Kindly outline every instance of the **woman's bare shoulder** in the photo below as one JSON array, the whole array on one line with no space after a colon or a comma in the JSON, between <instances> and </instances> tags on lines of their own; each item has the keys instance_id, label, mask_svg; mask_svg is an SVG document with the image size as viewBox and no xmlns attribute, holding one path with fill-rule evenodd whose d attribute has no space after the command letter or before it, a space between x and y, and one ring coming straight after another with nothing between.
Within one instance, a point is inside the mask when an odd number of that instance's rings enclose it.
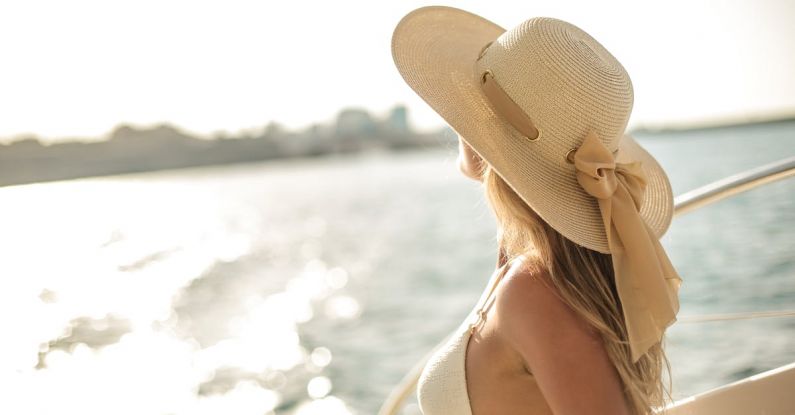
<instances>
[{"instance_id":1,"label":"woman's bare shoulder","mask_svg":"<svg viewBox=\"0 0 795 415\"><path fill-rule=\"evenodd\" d=\"M561 297L554 284L548 270L536 261L526 260L508 270L497 291L496 311L501 320L517 327L544 329L558 329L566 325L573 325L587 330L588 326L565 302Z\"/></svg>"},{"instance_id":2,"label":"woman's bare shoulder","mask_svg":"<svg viewBox=\"0 0 795 415\"><path fill-rule=\"evenodd\" d=\"M628 413L621 394L620 382L610 361L601 338L560 296L548 271L538 267L517 267L506 274L497 293L496 309L499 335L523 360L525 365L535 377L554 413L567 414L583 413L604 414L624 414Z\"/></svg>"}]
</instances>

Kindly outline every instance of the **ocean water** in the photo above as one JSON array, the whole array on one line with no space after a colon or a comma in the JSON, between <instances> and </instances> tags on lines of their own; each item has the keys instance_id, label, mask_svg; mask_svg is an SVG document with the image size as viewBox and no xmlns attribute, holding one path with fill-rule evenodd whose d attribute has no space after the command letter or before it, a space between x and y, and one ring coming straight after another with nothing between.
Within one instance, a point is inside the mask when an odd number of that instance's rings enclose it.
<instances>
[{"instance_id":1,"label":"ocean water","mask_svg":"<svg viewBox=\"0 0 795 415\"><path fill-rule=\"evenodd\" d=\"M79 413L84 414L373 414L405 373L464 319L482 290L496 262L495 223L478 183L462 177L455 167L456 146L439 149L367 154L296 161L282 161L75 180L0 188L0 285L0 321L4 340L0 344L0 413L29 414ZM788 178L676 218L661 241L683 279L680 317L718 313L795 309L795 181ZM680 399L795 360L795 317L676 324L668 331L667 344L673 371L674 396ZM770 125L635 136L668 171L675 195L747 169L795 155L795 122ZM413 397L403 413L419 413Z\"/></svg>"}]
</instances>

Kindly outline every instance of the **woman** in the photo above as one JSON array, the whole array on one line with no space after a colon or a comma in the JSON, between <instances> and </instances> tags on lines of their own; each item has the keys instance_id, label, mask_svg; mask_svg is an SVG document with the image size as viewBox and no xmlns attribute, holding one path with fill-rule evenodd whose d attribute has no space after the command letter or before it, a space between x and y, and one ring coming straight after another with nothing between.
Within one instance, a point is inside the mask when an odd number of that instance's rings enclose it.
<instances>
[{"instance_id":1,"label":"woman","mask_svg":"<svg viewBox=\"0 0 795 415\"><path fill-rule=\"evenodd\" d=\"M403 79L459 133L459 168L464 174L483 183L487 199L497 219L500 245L498 265L474 310L428 361L418 382L417 395L423 415L540 414L649 414L664 407L666 392L662 379L663 362L671 371L663 349L664 331L677 319L680 279L659 242L671 222L673 202L670 184L660 164L625 131L633 101L632 83L623 67L602 45L575 25L553 18L534 17L508 31L481 17L452 7L432 6L413 10L398 23L392 38L393 57Z\"/></svg>"}]
</instances>

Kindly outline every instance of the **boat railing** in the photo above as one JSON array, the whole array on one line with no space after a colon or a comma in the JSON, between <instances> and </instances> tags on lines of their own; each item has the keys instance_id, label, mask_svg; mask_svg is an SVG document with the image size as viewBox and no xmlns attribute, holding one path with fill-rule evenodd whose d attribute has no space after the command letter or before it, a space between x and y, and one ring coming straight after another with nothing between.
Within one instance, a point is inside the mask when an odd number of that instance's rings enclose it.
<instances>
[{"instance_id":1,"label":"boat railing","mask_svg":"<svg viewBox=\"0 0 795 415\"><path fill-rule=\"evenodd\" d=\"M699 209L716 202L739 194L766 184L778 181L788 177L795 176L795 156L793 156L732 175L725 178L700 187L675 197L674 202L674 217ZM446 342L447 337L439 343L408 371L387 397L377 415L396 415L415 388L420 375L427 361L435 350ZM677 317L677 323L691 323L772 317L795 316L795 310L777 310L767 311L687 316Z\"/></svg>"}]
</instances>

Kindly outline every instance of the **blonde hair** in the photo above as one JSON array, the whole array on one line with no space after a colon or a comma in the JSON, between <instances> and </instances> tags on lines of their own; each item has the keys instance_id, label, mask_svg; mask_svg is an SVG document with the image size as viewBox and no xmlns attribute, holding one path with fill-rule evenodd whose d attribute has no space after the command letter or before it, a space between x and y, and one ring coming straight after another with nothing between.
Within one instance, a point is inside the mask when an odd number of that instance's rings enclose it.
<instances>
[{"instance_id":1,"label":"blonde hair","mask_svg":"<svg viewBox=\"0 0 795 415\"><path fill-rule=\"evenodd\" d=\"M601 335L609 358L619 375L632 414L643 415L664 412L665 400L664 392L671 400L671 368L663 347L664 340L655 345L635 363L632 362L621 304L615 284L611 255L589 249L570 241L552 228L534 212L485 160L480 166L480 173L487 200L499 224L498 240L508 260L524 255L535 260L547 271L562 300ZM664 361L669 376L668 389L664 388L662 366Z\"/></svg>"}]
</instances>

